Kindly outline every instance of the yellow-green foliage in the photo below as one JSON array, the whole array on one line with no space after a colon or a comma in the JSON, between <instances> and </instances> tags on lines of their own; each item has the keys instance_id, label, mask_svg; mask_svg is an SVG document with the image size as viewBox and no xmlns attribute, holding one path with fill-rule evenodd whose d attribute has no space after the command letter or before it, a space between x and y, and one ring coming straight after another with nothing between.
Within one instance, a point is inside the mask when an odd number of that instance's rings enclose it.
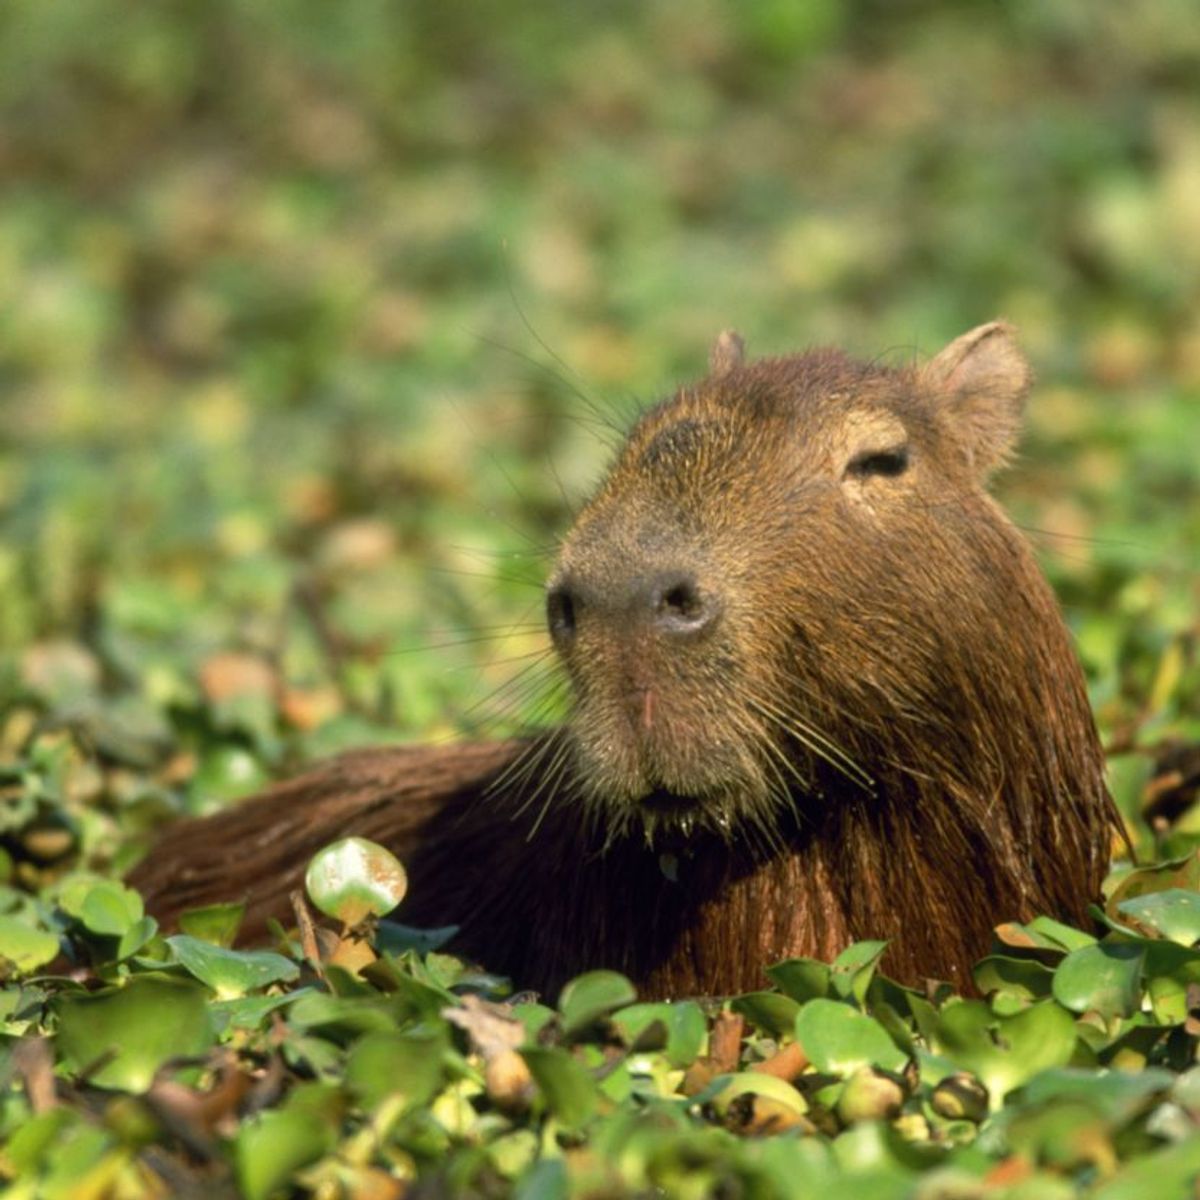
<instances>
[{"instance_id":1,"label":"yellow-green foliage","mask_svg":"<svg viewBox=\"0 0 1200 1200\"><path fill-rule=\"evenodd\" d=\"M417 1178L443 1196L1185 1196L1200 1169L1197 1049L1200 663L1200 23L1189 0L1127 5L1090 0L525 3L8 0L0 7L0 1157L0 1176L21 1198L196 1194L394 1196ZM1112 785L1143 860L1170 864L1124 880L1102 926L1011 928L976 974L983 999L906 993L875 973L876 947L858 946L832 977L821 963L786 963L731 1008L745 1026L732 1058L711 1062L713 1005L637 1005L623 979L595 972L558 997L493 1011L506 986L385 922L317 969L296 939L256 953L230 950L237 911L199 913L169 942L117 878L163 819L217 808L303 761L354 744L469 730L491 734L550 714L519 671L543 645L540 584L548 552L636 404L699 372L712 334L735 325L758 354L825 342L905 360L997 314L1015 322L1039 373L1024 456L999 484L1064 599L1111 755ZM803 1073L782 1081L753 1069L779 1054Z\"/></svg>"}]
</instances>

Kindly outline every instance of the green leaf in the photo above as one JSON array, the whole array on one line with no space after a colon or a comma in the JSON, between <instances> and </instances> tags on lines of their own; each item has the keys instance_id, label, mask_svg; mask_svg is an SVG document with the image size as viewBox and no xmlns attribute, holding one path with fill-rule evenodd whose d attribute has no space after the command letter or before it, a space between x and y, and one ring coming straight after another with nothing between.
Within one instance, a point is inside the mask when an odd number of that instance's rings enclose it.
<instances>
[{"instance_id":1,"label":"green leaf","mask_svg":"<svg viewBox=\"0 0 1200 1200\"><path fill-rule=\"evenodd\" d=\"M1036 930L1030 925L1024 925L1014 922L1006 922L995 927L994 934L1004 951L1012 950L1020 954L1030 954L1036 956L1038 961L1051 962L1062 956L1068 949L1058 941Z\"/></svg>"},{"instance_id":2,"label":"green leaf","mask_svg":"<svg viewBox=\"0 0 1200 1200\"><path fill-rule=\"evenodd\" d=\"M441 1025L415 1028L403 1032L379 1032L368 1034L355 1043L347 1059L345 1081L352 1093L368 1108L375 1108L389 1096L398 1095L403 1097L407 1107L427 1104L442 1086L444 1057L449 1045L446 1027Z\"/></svg>"},{"instance_id":3,"label":"green leaf","mask_svg":"<svg viewBox=\"0 0 1200 1200\"><path fill-rule=\"evenodd\" d=\"M702 1009L693 1001L676 1001L668 1004L668 1040L665 1049L665 1057L670 1065L677 1068L689 1066L701 1053L707 1033L707 1024Z\"/></svg>"},{"instance_id":4,"label":"green leaf","mask_svg":"<svg viewBox=\"0 0 1200 1200\"><path fill-rule=\"evenodd\" d=\"M206 753L190 783L190 810L196 815L203 815L221 808L228 802L251 794L266 786L270 778L255 755L240 746L216 746Z\"/></svg>"},{"instance_id":5,"label":"green leaf","mask_svg":"<svg viewBox=\"0 0 1200 1200\"><path fill-rule=\"evenodd\" d=\"M58 1125L54 1139L41 1147L40 1159L23 1182L37 1181L37 1191L28 1191L19 1183L5 1189L4 1196L14 1198L31 1195L48 1200L89 1200L103 1194L99 1189L116 1175L128 1158L127 1152L117 1146L112 1132L89 1120L80 1112L73 1112Z\"/></svg>"},{"instance_id":6,"label":"green leaf","mask_svg":"<svg viewBox=\"0 0 1200 1200\"><path fill-rule=\"evenodd\" d=\"M143 917L142 897L117 883L100 883L89 892L79 916L94 934L107 934L118 938L135 922Z\"/></svg>"},{"instance_id":7,"label":"green leaf","mask_svg":"<svg viewBox=\"0 0 1200 1200\"><path fill-rule=\"evenodd\" d=\"M430 951L424 958L424 967L430 981L440 987L448 989L458 984L466 973L466 967L461 960L453 956Z\"/></svg>"},{"instance_id":8,"label":"green leaf","mask_svg":"<svg viewBox=\"0 0 1200 1200\"><path fill-rule=\"evenodd\" d=\"M16 918L9 916L0 916L0 977L7 977L10 973L29 974L51 962L59 954L60 940L55 934L35 928Z\"/></svg>"},{"instance_id":9,"label":"green leaf","mask_svg":"<svg viewBox=\"0 0 1200 1200\"><path fill-rule=\"evenodd\" d=\"M766 1098L778 1102L797 1114L803 1115L808 1112L808 1105L803 1095L794 1087L783 1080L762 1072L747 1071L721 1076L713 1081L714 1089L711 1094L711 1103L718 1113L724 1115L737 1097L749 1094Z\"/></svg>"},{"instance_id":10,"label":"green leaf","mask_svg":"<svg viewBox=\"0 0 1200 1200\"><path fill-rule=\"evenodd\" d=\"M1135 896L1116 904L1117 914L1134 919L1140 925L1155 930L1164 937L1183 946L1193 946L1200 938L1200 893L1178 888L1169 888L1164 891Z\"/></svg>"},{"instance_id":11,"label":"green leaf","mask_svg":"<svg viewBox=\"0 0 1200 1200\"><path fill-rule=\"evenodd\" d=\"M356 925L370 915L383 916L399 904L407 889L407 877L399 860L383 846L363 838L349 837L326 846L311 859L305 879L308 895L318 909L350 926Z\"/></svg>"},{"instance_id":12,"label":"green leaf","mask_svg":"<svg viewBox=\"0 0 1200 1200\"><path fill-rule=\"evenodd\" d=\"M547 1024L556 1019L557 1015L556 1011L547 1006L534 1002L523 1002L513 1006L511 1014L525 1026L525 1041L532 1043L536 1042L541 1031Z\"/></svg>"},{"instance_id":13,"label":"green leaf","mask_svg":"<svg viewBox=\"0 0 1200 1200\"><path fill-rule=\"evenodd\" d=\"M1109 896L1105 907L1111 916L1118 914L1121 906L1126 901L1153 893L1176 889L1180 889L1193 892L1200 891L1200 850L1184 857L1134 869L1124 875Z\"/></svg>"},{"instance_id":14,"label":"green leaf","mask_svg":"<svg viewBox=\"0 0 1200 1200\"><path fill-rule=\"evenodd\" d=\"M869 994L871 998L869 1014L889 1035L896 1046L903 1051L909 1059L917 1056L917 1048L913 1028L896 1007L881 996L876 997L875 990L881 979L877 977L872 990Z\"/></svg>"},{"instance_id":15,"label":"green leaf","mask_svg":"<svg viewBox=\"0 0 1200 1200\"><path fill-rule=\"evenodd\" d=\"M1069 1012L1052 1000L1040 1001L1011 1016L998 1016L984 1002L969 1000L948 1002L938 1015L933 1035L934 1048L956 1066L977 1076L988 1090L994 1104L998 1103L1007 1093L1043 1070L1064 1065L1070 1061L1077 1045L1075 1023Z\"/></svg>"},{"instance_id":16,"label":"green leaf","mask_svg":"<svg viewBox=\"0 0 1200 1200\"><path fill-rule=\"evenodd\" d=\"M906 1140L890 1122L868 1121L854 1125L835 1140L832 1147L835 1160L841 1168L838 1178L822 1191L822 1200L910 1200L915 1191L913 1170L935 1165L942 1156L936 1148Z\"/></svg>"},{"instance_id":17,"label":"green leaf","mask_svg":"<svg viewBox=\"0 0 1200 1200\"><path fill-rule=\"evenodd\" d=\"M907 1061L906 1055L898 1049L884 1029L874 1020L847 1003L817 997L803 1006L795 1021L795 1034L807 1056L820 1071L844 1076L862 1066L875 1065L888 1070L901 1070Z\"/></svg>"},{"instance_id":18,"label":"green leaf","mask_svg":"<svg viewBox=\"0 0 1200 1200\"><path fill-rule=\"evenodd\" d=\"M1067 950L1071 951L1092 945L1096 942L1096 938L1090 934L1045 916L1038 916L1026 927Z\"/></svg>"},{"instance_id":19,"label":"green leaf","mask_svg":"<svg viewBox=\"0 0 1200 1200\"><path fill-rule=\"evenodd\" d=\"M105 1063L88 1077L94 1084L136 1092L146 1091L159 1067L172 1058L202 1055L215 1041L205 990L192 982L163 975L150 973L133 977L124 987L107 989L93 994L60 994L53 1006L58 1018L58 1046L64 1060L75 1073L90 1068L104 1057Z\"/></svg>"},{"instance_id":20,"label":"green leaf","mask_svg":"<svg viewBox=\"0 0 1200 1200\"><path fill-rule=\"evenodd\" d=\"M767 967L765 973L786 996L801 1004L813 998L829 996L831 986L831 969L829 965L811 958L791 958Z\"/></svg>"},{"instance_id":21,"label":"green leaf","mask_svg":"<svg viewBox=\"0 0 1200 1200\"><path fill-rule=\"evenodd\" d=\"M1007 956L1009 947L1022 957L1029 955L1044 963L1053 963L1066 952L1096 942L1095 937L1058 922L1042 917L1024 925L1014 922L1004 923L996 927L995 934Z\"/></svg>"},{"instance_id":22,"label":"green leaf","mask_svg":"<svg viewBox=\"0 0 1200 1200\"><path fill-rule=\"evenodd\" d=\"M144 907L141 895L114 880L104 880L92 885L82 897L74 914L90 932L103 936L121 937L144 918Z\"/></svg>"},{"instance_id":23,"label":"green leaf","mask_svg":"<svg viewBox=\"0 0 1200 1200\"><path fill-rule=\"evenodd\" d=\"M0 1033L8 1036L17 1037L32 1031L41 1023L47 996L44 987L32 984L23 987L12 985L0 989Z\"/></svg>"},{"instance_id":24,"label":"green leaf","mask_svg":"<svg viewBox=\"0 0 1200 1200\"><path fill-rule=\"evenodd\" d=\"M1067 1009L1076 1012L1095 1011L1107 1018L1130 1015L1140 1007L1142 966L1145 952L1140 944L1106 941L1072 951L1059 966L1054 975L1053 997Z\"/></svg>"},{"instance_id":25,"label":"green leaf","mask_svg":"<svg viewBox=\"0 0 1200 1200\"><path fill-rule=\"evenodd\" d=\"M121 962L133 956L145 946L158 933L158 923L153 917L144 916L127 928L119 938L115 954L116 961Z\"/></svg>"},{"instance_id":26,"label":"green leaf","mask_svg":"<svg viewBox=\"0 0 1200 1200\"><path fill-rule=\"evenodd\" d=\"M178 925L183 934L220 946L232 947L245 912L245 904L240 901L214 904L189 910L180 915Z\"/></svg>"},{"instance_id":27,"label":"green leaf","mask_svg":"<svg viewBox=\"0 0 1200 1200\"><path fill-rule=\"evenodd\" d=\"M1043 964L1032 959L993 955L981 960L974 968L972 974L977 988L985 995L1002 995L1024 1001L1046 998L1051 994L1054 972Z\"/></svg>"},{"instance_id":28,"label":"green leaf","mask_svg":"<svg viewBox=\"0 0 1200 1200\"><path fill-rule=\"evenodd\" d=\"M556 1047L530 1047L519 1051L526 1062L549 1111L568 1129L579 1129L597 1113L600 1098L599 1091L593 1078L580 1062L567 1051Z\"/></svg>"},{"instance_id":29,"label":"green leaf","mask_svg":"<svg viewBox=\"0 0 1200 1200\"><path fill-rule=\"evenodd\" d=\"M1094 1111L1100 1114L1115 1127L1126 1123L1142 1113L1160 1095L1169 1091L1177 1077L1170 1071L1148 1068L1136 1073L1059 1068L1041 1072L1022 1088L1020 1097L1023 1104L1037 1105L1063 1099L1083 1102Z\"/></svg>"},{"instance_id":30,"label":"green leaf","mask_svg":"<svg viewBox=\"0 0 1200 1200\"><path fill-rule=\"evenodd\" d=\"M1195 1193L1195 1182L1200 1170L1200 1138L1192 1138L1136 1159L1124 1165L1114 1177L1101 1185L1092 1194L1093 1200L1147 1200L1150 1196L1157 1200L1189 1200Z\"/></svg>"},{"instance_id":31,"label":"green leaf","mask_svg":"<svg viewBox=\"0 0 1200 1200\"><path fill-rule=\"evenodd\" d=\"M1143 977L1147 994L1156 1020L1163 1024L1183 1024L1189 1012L1188 990L1191 985L1200 985L1200 951L1165 940L1144 943L1145 954Z\"/></svg>"},{"instance_id":32,"label":"green leaf","mask_svg":"<svg viewBox=\"0 0 1200 1200\"><path fill-rule=\"evenodd\" d=\"M340 1043L349 1043L364 1034L379 1031L395 1031L398 1024L398 1014L387 996L342 997L320 992L308 992L293 1004L289 1013L289 1026L300 1031L314 1031L324 1038ZM439 998L439 1007L447 1001Z\"/></svg>"},{"instance_id":33,"label":"green leaf","mask_svg":"<svg viewBox=\"0 0 1200 1200\"><path fill-rule=\"evenodd\" d=\"M614 1014L612 1019L628 1045L646 1049L640 1044L657 1030L662 1032L656 1046L662 1048L669 1064L676 1068L689 1066L700 1055L707 1029L703 1013L697 1004L691 1001L663 1002L631 1005Z\"/></svg>"},{"instance_id":34,"label":"green leaf","mask_svg":"<svg viewBox=\"0 0 1200 1200\"><path fill-rule=\"evenodd\" d=\"M730 1008L745 1018L758 1028L763 1030L775 1037L780 1037L794 1032L796 1018L800 1011L801 1005L789 996L763 990L736 997L730 1002Z\"/></svg>"},{"instance_id":35,"label":"green leaf","mask_svg":"<svg viewBox=\"0 0 1200 1200\"><path fill-rule=\"evenodd\" d=\"M276 953L265 951L236 951L183 934L165 939L181 964L194 976L212 988L220 1000L232 999L277 982L295 980L300 974L296 963Z\"/></svg>"},{"instance_id":36,"label":"green leaf","mask_svg":"<svg viewBox=\"0 0 1200 1200\"><path fill-rule=\"evenodd\" d=\"M266 1200L292 1178L297 1170L320 1159L334 1147L337 1131L318 1113L306 1111L301 1107L290 1106L285 1109L270 1111L244 1122L238 1132L235 1144L235 1163L240 1192L248 1200Z\"/></svg>"},{"instance_id":37,"label":"green leaf","mask_svg":"<svg viewBox=\"0 0 1200 1200\"><path fill-rule=\"evenodd\" d=\"M348 977L358 988L368 983L390 994L394 1002L393 1006L399 1016L424 1019L436 1017L446 1005L457 1003L457 998L452 992L429 979L417 978L397 960L388 958L379 960L360 969L357 977ZM327 978L332 982L335 977L333 968L326 968Z\"/></svg>"},{"instance_id":38,"label":"green leaf","mask_svg":"<svg viewBox=\"0 0 1200 1200\"><path fill-rule=\"evenodd\" d=\"M261 1027L266 1017L273 1011L290 1006L301 997L312 993L313 989L301 988L274 995L244 996L228 1000L213 1000L210 1007L219 1036L223 1035L228 1028L239 1029L253 1029Z\"/></svg>"},{"instance_id":39,"label":"green leaf","mask_svg":"<svg viewBox=\"0 0 1200 1200\"><path fill-rule=\"evenodd\" d=\"M570 1037L611 1012L636 1001L636 991L628 979L616 972L605 970L596 970L576 977L566 984L561 993L558 1006L563 1018L564 1032Z\"/></svg>"},{"instance_id":40,"label":"green leaf","mask_svg":"<svg viewBox=\"0 0 1200 1200\"><path fill-rule=\"evenodd\" d=\"M861 1005L878 964L888 945L888 941L868 940L852 944L837 956L830 968L830 981L836 994L844 999L852 998Z\"/></svg>"},{"instance_id":41,"label":"green leaf","mask_svg":"<svg viewBox=\"0 0 1200 1200\"><path fill-rule=\"evenodd\" d=\"M45 1112L28 1118L15 1130L3 1149L5 1160L19 1172L33 1174L56 1145L60 1144L70 1129L81 1122L81 1116L64 1105L58 1105Z\"/></svg>"},{"instance_id":42,"label":"green leaf","mask_svg":"<svg viewBox=\"0 0 1200 1200\"><path fill-rule=\"evenodd\" d=\"M518 1182L513 1193L514 1200L568 1200L570 1193L566 1166L562 1159L542 1159Z\"/></svg>"}]
</instances>

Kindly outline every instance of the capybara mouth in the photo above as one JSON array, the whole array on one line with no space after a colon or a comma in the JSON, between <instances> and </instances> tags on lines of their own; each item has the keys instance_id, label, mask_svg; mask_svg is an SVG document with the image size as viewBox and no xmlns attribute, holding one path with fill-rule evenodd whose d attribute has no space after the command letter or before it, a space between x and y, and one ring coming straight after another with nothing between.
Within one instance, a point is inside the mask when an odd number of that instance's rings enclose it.
<instances>
[{"instance_id":1,"label":"capybara mouth","mask_svg":"<svg viewBox=\"0 0 1200 1200\"><path fill-rule=\"evenodd\" d=\"M728 841L735 826L734 815L727 804L713 796L680 793L659 785L636 800L634 810L637 814L643 836L648 844L659 850L669 850L673 846L681 847L689 842L695 834L705 830Z\"/></svg>"},{"instance_id":2,"label":"capybara mouth","mask_svg":"<svg viewBox=\"0 0 1200 1200\"><path fill-rule=\"evenodd\" d=\"M696 797L677 793L662 787L656 787L638 800L638 805L644 810L665 816L674 815L684 815L695 812L701 805L701 801Z\"/></svg>"}]
</instances>

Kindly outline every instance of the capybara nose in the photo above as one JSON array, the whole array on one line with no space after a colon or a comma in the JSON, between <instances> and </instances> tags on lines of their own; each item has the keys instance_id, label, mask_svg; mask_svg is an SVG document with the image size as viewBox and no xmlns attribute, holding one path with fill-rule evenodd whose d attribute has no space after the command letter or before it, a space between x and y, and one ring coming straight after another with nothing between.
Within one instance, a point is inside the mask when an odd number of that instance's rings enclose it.
<instances>
[{"instance_id":1,"label":"capybara nose","mask_svg":"<svg viewBox=\"0 0 1200 1200\"><path fill-rule=\"evenodd\" d=\"M694 639L709 631L719 618L720 604L716 596L702 591L694 575L689 572L673 571L648 577L642 590L644 600L643 612L649 619L655 631L665 637L678 640Z\"/></svg>"},{"instance_id":2,"label":"capybara nose","mask_svg":"<svg viewBox=\"0 0 1200 1200\"><path fill-rule=\"evenodd\" d=\"M546 599L547 622L553 643L563 654L573 645L584 609L598 626L611 633L637 626L648 628L655 635L675 642L696 639L711 629L720 616L721 604L717 595L701 589L693 573L683 570L670 570L629 575L618 584L611 582L600 588L588 587L571 574L564 575L548 588Z\"/></svg>"}]
</instances>

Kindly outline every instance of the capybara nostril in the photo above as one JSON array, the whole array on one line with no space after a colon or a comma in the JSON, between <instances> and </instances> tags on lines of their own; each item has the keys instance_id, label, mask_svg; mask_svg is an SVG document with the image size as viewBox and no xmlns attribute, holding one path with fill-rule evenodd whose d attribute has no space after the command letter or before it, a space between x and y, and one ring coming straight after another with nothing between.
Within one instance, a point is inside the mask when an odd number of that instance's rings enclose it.
<instances>
[{"instance_id":1,"label":"capybara nostril","mask_svg":"<svg viewBox=\"0 0 1200 1200\"><path fill-rule=\"evenodd\" d=\"M677 572L656 577L648 589L648 604L652 623L658 632L674 638L694 638L708 631L715 624L720 612L720 605L715 595L702 592L694 576L689 573Z\"/></svg>"},{"instance_id":2,"label":"capybara nostril","mask_svg":"<svg viewBox=\"0 0 1200 1200\"><path fill-rule=\"evenodd\" d=\"M565 651L573 640L576 633L578 601L574 590L569 580L565 579L557 582L548 589L546 599L546 608L548 628L553 642L560 651Z\"/></svg>"}]
</instances>

